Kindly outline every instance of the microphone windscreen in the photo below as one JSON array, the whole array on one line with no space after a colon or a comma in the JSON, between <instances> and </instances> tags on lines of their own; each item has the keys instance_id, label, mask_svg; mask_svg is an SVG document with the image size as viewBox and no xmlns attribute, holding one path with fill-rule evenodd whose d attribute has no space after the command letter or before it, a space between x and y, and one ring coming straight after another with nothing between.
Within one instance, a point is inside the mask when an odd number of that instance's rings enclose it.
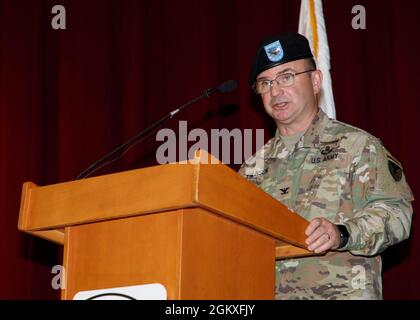
<instances>
[{"instance_id":1,"label":"microphone windscreen","mask_svg":"<svg viewBox=\"0 0 420 320\"><path fill-rule=\"evenodd\" d=\"M237 82L234 80L230 80L221 84L217 89L220 93L230 92L235 90L237 87Z\"/></svg>"}]
</instances>

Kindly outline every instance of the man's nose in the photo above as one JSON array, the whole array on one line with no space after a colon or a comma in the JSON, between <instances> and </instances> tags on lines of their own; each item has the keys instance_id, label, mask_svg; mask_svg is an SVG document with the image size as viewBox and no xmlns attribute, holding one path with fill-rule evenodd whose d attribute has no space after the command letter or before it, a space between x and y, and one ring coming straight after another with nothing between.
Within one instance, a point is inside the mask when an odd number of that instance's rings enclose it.
<instances>
[{"instance_id":1,"label":"man's nose","mask_svg":"<svg viewBox=\"0 0 420 320\"><path fill-rule=\"evenodd\" d=\"M284 91L282 87L280 86L275 82L273 82L271 88L271 95L274 96L280 96L284 94Z\"/></svg>"}]
</instances>

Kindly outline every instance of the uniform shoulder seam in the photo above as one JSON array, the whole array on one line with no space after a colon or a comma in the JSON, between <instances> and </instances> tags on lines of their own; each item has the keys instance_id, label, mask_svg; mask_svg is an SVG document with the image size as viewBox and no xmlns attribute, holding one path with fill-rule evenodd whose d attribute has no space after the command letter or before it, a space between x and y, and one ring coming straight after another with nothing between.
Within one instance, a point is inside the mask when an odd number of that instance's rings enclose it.
<instances>
[{"instance_id":1,"label":"uniform shoulder seam","mask_svg":"<svg viewBox=\"0 0 420 320\"><path fill-rule=\"evenodd\" d=\"M382 144L382 143L379 138L376 137L367 131L358 127L351 125L347 123L342 122L338 120L333 119L331 120L334 125L337 125L352 129L355 132L363 134L367 137L367 139L376 141Z\"/></svg>"}]
</instances>

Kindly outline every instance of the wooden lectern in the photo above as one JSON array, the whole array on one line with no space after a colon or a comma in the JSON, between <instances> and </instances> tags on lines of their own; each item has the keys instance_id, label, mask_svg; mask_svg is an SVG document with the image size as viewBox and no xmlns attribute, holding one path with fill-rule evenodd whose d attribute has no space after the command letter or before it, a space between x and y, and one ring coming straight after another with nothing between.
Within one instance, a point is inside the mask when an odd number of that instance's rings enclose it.
<instances>
[{"instance_id":1,"label":"wooden lectern","mask_svg":"<svg viewBox=\"0 0 420 320\"><path fill-rule=\"evenodd\" d=\"M311 254L305 248L304 231L308 222L254 185L223 164L204 164L215 160L204 151L199 151L193 163L163 165L41 187L30 182L24 183L18 226L20 230L64 245L65 288L62 292L62 299L72 299L78 291L157 283L165 285L168 299L273 299L275 282L275 259Z\"/></svg>"}]
</instances>

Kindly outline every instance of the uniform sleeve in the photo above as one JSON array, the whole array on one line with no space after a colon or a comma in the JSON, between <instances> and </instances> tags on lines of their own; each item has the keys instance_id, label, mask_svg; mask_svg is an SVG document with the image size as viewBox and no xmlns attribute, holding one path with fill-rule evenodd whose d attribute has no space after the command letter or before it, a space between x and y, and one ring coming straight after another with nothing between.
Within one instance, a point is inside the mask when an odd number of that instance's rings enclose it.
<instances>
[{"instance_id":1,"label":"uniform sleeve","mask_svg":"<svg viewBox=\"0 0 420 320\"><path fill-rule=\"evenodd\" d=\"M246 177L245 171L246 165L245 161L241 166L237 173L243 177Z\"/></svg>"},{"instance_id":2,"label":"uniform sleeve","mask_svg":"<svg viewBox=\"0 0 420 320\"><path fill-rule=\"evenodd\" d=\"M411 203L414 199L403 173L401 164L385 149L379 141L368 139L360 155L354 158L349 172L352 186L351 194L354 205L354 215L343 221L350 233L350 238L347 245L339 251L347 250L356 255L372 256L381 252L390 246L409 238L412 216L412 208Z\"/></svg>"}]
</instances>

